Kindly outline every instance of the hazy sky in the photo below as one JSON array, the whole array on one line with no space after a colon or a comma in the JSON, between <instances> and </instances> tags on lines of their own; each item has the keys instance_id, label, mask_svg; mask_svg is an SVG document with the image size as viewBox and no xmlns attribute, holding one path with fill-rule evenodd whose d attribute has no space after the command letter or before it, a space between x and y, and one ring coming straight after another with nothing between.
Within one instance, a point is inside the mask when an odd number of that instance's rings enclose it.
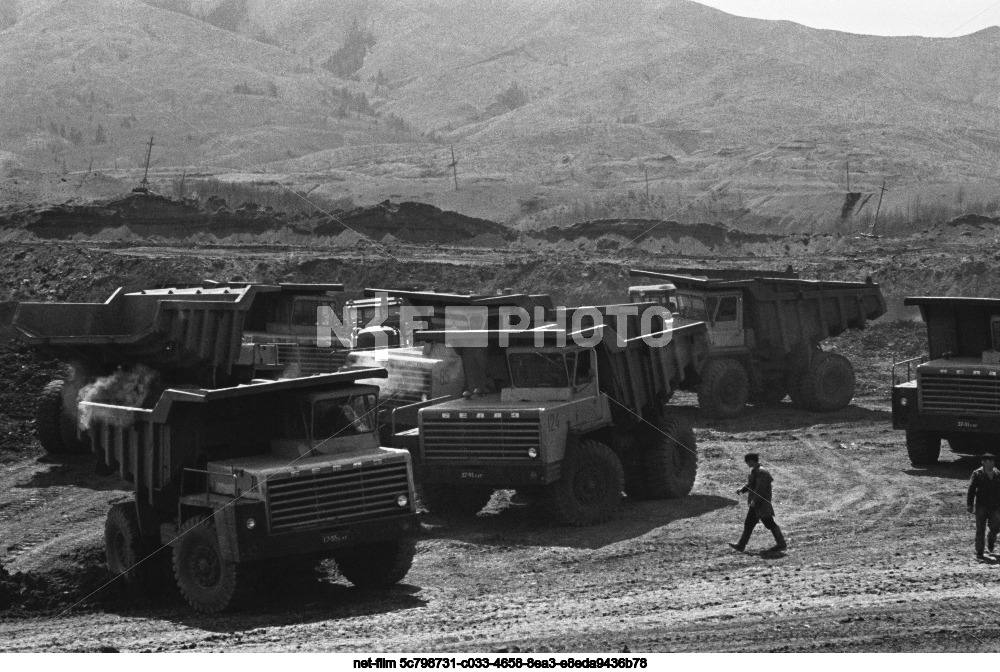
<instances>
[{"instance_id":1,"label":"hazy sky","mask_svg":"<svg viewBox=\"0 0 1000 672\"><path fill-rule=\"evenodd\" d=\"M766 19L784 19L812 27L859 33L886 35L918 35L934 37L953 37L977 31L989 26L1000 25L1000 0L695 0L701 4L708 5L735 15Z\"/></svg>"}]
</instances>

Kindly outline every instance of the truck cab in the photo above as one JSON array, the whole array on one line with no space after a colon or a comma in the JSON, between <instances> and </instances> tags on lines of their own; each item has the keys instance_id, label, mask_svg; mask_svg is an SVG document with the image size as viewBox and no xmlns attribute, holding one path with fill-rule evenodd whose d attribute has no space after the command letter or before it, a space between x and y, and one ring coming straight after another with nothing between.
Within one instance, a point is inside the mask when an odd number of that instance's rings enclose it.
<instances>
[{"instance_id":1,"label":"truck cab","mask_svg":"<svg viewBox=\"0 0 1000 672\"><path fill-rule=\"evenodd\" d=\"M928 334L928 357L897 362L893 368L892 414L894 428L905 430L908 455L913 465L922 466L934 464L939 459L942 440L947 440L954 453L977 454L994 447L1000 435L1000 300L984 298L942 297L907 297L903 305L919 306ZM904 364L908 371L901 376Z\"/></svg>"}]
</instances>

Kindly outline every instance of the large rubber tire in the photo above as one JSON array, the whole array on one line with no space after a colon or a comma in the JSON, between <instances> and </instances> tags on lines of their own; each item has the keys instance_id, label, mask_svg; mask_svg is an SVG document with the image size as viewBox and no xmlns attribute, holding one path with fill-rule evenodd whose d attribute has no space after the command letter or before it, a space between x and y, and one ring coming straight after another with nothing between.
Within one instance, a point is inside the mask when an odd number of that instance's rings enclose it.
<instances>
[{"instance_id":1,"label":"large rubber tire","mask_svg":"<svg viewBox=\"0 0 1000 672\"><path fill-rule=\"evenodd\" d=\"M842 355L831 353L821 353L813 357L798 383L798 401L804 408L814 411L827 412L846 407L853 398L856 380L853 365Z\"/></svg>"},{"instance_id":2,"label":"large rubber tire","mask_svg":"<svg viewBox=\"0 0 1000 672\"><path fill-rule=\"evenodd\" d=\"M938 462L941 449L941 436L924 431L906 430L906 442L907 450L910 461L913 466L932 466Z\"/></svg>"},{"instance_id":3,"label":"large rubber tire","mask_svg":"<svg viewBox=\"0 0 1000 672\"><path fill-rule=\"evenodd\" d=\"M466 516L470 517L475 515L488 504L494 492L491 486L461 484L457 485L447 484L426 484L418 487L418 498L426 510L432 513L449 515Z\"/></svg>"},{"instance_id":4,"label":"large rubber tire","mask_svg":"<svg viewBox=\"0 0 1000 672\"><path fill-rule=\"evenodd\" d=\"M645 453L645 471L648 491L652 499L670 499L683 497L689 494L693 487L697 473L698 458L696 441L693 430L685 423L677 419L667 419L659 425L659 431L651 432L652 443Z\"/></svg>"},{"instance_id":5,"label":"large rubber tire","mask_svg":"<svg viewBox=\"0 0 1000 672\"><path fill-rule=\"evenodd\" d=\"M703 368L697 394L699 406L706 416L716 418L731 418L743 413L749 398L750 381L746 369L739 361L729 358L711 359Z\"/></svg>"},{"instance_id":6,"label":"large rubber tire","mask_svg":"<svg viewBox=\"0 0 1000 672\"><path fill-rule=\"evenodd\" d=\"M181 526L177 540L173 548L173 564L175 579L183 597L195 609L204 613L216 613L234 606L240 586L239 565L222 558L215 526L205 515L196 515L188 520Z\"/></svg>"},{"instance_id":7,"label":"large rubber tire","mask_svg":"<svg viewBox=\"0 0 1000 672\"><path fill-rule=\"evenodd\" d=\"M134 502L113 505L107 515L104 535L107 566L112 576L124 580L129 586L149 591L162 588L170 571L170 556L166 549L160 547L158 538L142 537Z\"/></svg>"},{"instance_id":8,"label":"large rubber tire","mask_svg":"<svg viewBox=\"0 0 1000 672\"><path fill-rule=\"evenodd\" d=\"M606 522L617 515L621 506L625 479L623 466L617 456L609 447L597 441L587 440L580 442L576 448L568 452L562 466L561 479L547 487L548 508L554 519L560 523L577 526L585 526Z\"/></svg>"},{"instance_id":9,"label":"large rubber tire","mask_svg":"<svg viewBox=\"0 0 1000 672\"><path fill-rule=\"evenodd\" d=\"M356 547L336 554L335 558L339 571L346 579L359 588L371 588L388 587L400 582L406 575L411 567L415 553L415 538L407 537L391 541Z\"/></svg>"},{"instance_id":10,"label":"large rubber tire","mask_svg":"<svg viewBox=\"0 0 1000 672\"><path fill-rule=\"evenodd\" d=\"M40 444L47 453L56 454L68 452L63 440L62 422L63 412L62 392L64 384L63 380L59 379L50 381L43 389L38 398L35 415L35 431Z\"/></svg>"}]
</instances>

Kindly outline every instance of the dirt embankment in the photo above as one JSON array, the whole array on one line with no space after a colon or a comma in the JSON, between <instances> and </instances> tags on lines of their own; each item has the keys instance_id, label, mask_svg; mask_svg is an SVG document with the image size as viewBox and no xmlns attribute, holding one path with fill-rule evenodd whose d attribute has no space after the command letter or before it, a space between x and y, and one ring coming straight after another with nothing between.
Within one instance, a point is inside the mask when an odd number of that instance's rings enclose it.
<instances>
[{"instance_id":1,"label":"dirt embankment","mask_svg":"<svg viewBox=\"0 0 1000 672\"><path fill-rule=\"evenodd\" d=\"M212 198L203 203L192 199L175 199L152 193L133 193L121 198L85 204L67 204L9 211L0 216L0 240L45 240L107 242L113 241L222 242L246 244L306 244L323 241L351 245L361 237L379 241L387 240L416 244L449 244L501 246L517 238L516 232L498 223L444 211L433 206L415 202L393 203L389 202L343 211L288 214L248 203L232 209L223 199Z\"/></svg>"}]
</instances>

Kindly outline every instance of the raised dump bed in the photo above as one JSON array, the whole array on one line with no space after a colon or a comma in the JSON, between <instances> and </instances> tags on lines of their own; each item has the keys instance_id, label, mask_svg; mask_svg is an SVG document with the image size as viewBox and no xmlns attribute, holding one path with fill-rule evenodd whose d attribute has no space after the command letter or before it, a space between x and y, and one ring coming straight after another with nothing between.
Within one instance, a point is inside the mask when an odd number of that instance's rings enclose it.
<instances>
[{"instance_id":1,"label":"raised dump bed","mask_svg":"<svg viewBox=\"0 0 1000 672\"><path fill-rule=\"evenodd\" d=\"M657 279L663 284L632 287L632 299L654 300L688 318L707 322L713 351L696 381L701 410L716 417L730 417L741 412L747 403L777 403L790 394L793 401L810 410L827 411L845 407L853 397L855 378L852 364L840 355L822 351L820 343L849 329L861 329L887 311L879 285L870 280L859 282L805 280L793 277L793 271L686 269L682 272L631 269L630 276Z\"/></svg>"}]
</instances>

